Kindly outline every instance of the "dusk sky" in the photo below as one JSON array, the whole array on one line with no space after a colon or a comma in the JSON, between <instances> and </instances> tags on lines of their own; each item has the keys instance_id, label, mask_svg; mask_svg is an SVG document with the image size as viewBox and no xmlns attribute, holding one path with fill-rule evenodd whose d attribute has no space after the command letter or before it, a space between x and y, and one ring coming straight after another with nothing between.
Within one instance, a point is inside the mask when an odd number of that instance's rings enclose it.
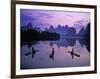
<instances>
[{"instance_id":1,"label":"dusk sky","mask_svg":"<svg viewBox=\"0 0 100 79\"><path fill-rule=\"evenodd\" d=\"M51 26L49 25L53 25L54 27L55 28L56 28L58 24L63 25L68 25L70 27L74 27L78 28L80 26L76 26L79 25L86 26L88 22L89 24L90 20L90 13L88 12L77 12L63 11L56 11L42 10L27 9L22 9L20 10L20 14L21 26L22 26L26 25L31 22L34 28L35 27L40 27L41 29L45 29L47 26L47 28Z\"/></svg>"}]
</instances>

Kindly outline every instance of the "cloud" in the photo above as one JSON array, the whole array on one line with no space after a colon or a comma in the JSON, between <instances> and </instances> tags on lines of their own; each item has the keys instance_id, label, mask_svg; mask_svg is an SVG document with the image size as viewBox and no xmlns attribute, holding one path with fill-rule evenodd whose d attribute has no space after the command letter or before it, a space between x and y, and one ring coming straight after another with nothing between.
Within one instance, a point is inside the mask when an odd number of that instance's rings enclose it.
<instances>
[{"instance_id":1,"label":"cloud","mask_svg":"<svg viewBox=\"0 0 100 79\"><path fill-rule=\"evenodd\" d=\"M82 19L81 20L74 22L81 25L88 24L90 22L88 20Z\"/></svg>"},{"instance_id":2,"label":"cloud","mask_svg":"<svg viewBox=\"0 0 100 79\"><path fill-rule=\"evenodd\" d=\"M89 13L85 13L75 12L69 12L65 11L67 12L56 11L42 10L28 9L21 9L21 24L23 25L24 24L25 25L30 22L32 23L34 27L38 27L43 28L51 26L49 25L54 25L56 27L59 23L63 25L68 24L66 25L73 26L75 24L80 24L78 25L83 24L83 25L86 24L88 21L89 23L90 16L89 18L90 14Z\"/></svg>"},{"instance_id":3,"label":"cloud","mask_svg":"<svg viewBox=\"0 0 100 79\"><path fill-rule=\"evenodd\" d=\"M52 16L48 13L42 12L37 14L39 14L38 18L39 17L41 17L52 18Z\"/></svg>"},{"instance_id":4,"label":"cloud","mask_svg":"<svg viewBox=\"0 0 100 79\"><path fill-rule=\"evenodd\" d=\"M66 15L67 17L74 18L72 15Z\"/></svg>"}]
</instances>

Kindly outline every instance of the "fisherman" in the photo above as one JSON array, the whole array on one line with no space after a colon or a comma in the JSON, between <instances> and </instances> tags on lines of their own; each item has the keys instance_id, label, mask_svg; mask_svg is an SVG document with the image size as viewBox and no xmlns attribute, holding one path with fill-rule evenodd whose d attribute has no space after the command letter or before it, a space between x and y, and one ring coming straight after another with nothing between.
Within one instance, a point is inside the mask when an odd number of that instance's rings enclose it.
<instances>
[{"instance_id":1,"label":"fisherman","mask_svg":"<svg viewBox=\"0 0 100 79\"><path fill-rule=\"evenodd\" d=\"M33 49L35 48L32 47L32 52L34 55L37 51Z\"/></svg>"},{"instance_id":2,"label":"fisherman","mask_svg":"<svg viewBox=\"0 0 100 79\"><path fill-rule=\"evenodd\" d=\"M54 54L55 52L53 47L52 49L52 53L48 56L53 59L54 59Z\"/></svg>"},{"instance_id":3,"label":"fisherman","mask_svg":"<svg viewBox=\"0 0 100 79\"><path fill-rule=\"evenodd\" d=\"M81 56L75 53L74 52L74 48L72 48L72 51L68 51L68 54L69 52L72 56L72 60L74 57L75 56L79 57Z\"/></svg>"}]
</instances>

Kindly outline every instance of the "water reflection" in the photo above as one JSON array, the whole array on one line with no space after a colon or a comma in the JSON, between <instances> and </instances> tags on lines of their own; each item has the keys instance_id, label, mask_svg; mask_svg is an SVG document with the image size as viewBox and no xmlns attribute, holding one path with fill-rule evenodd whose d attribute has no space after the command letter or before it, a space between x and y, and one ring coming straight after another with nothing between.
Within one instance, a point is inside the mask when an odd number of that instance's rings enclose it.
<instances>
[{"instance_id":1,"label":"water reflection","mask_svg":"<svg viewBox=\"0 0 100 79\"><path fill-rule=\"evenodd\" d=\"M73 67L88 66L90 65L90 43L88 41L90 40L87 38L66 38L62 37L60 40L56 41L34 41L27 43L28 42L23 42L21 45L21 69L29 69L44 68L48 68L63 67Z\"/></svg>"},{"instance_id":2,"label":"water reflection","mask_svg":"<svg viewBox=\"0 0 100 79\"><path fill-rule=\"evenodd\" d=\"M89 52L90 52L90 38L81 38L77 40L80 42L81 46L84 46L84 44Z\"/></svg>"},{"instance_id":3,"label":"water reflection","mask_svg":"<svg viewBox=\"0 0 100 79\"><path fill-rule=\"evenodd\" d=\"M30 49L32 46L33 45L39 44L38 43L38 41L26 41L28 42L24 41L26 42L21 42L21 48L23 45L27 45Z\"/></svg>"}]
</instances>

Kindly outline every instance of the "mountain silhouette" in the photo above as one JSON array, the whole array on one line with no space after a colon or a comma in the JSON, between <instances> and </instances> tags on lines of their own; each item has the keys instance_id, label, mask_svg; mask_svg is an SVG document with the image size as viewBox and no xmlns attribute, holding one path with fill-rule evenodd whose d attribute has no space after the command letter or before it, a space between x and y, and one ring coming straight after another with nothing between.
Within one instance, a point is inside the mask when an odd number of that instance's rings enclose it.
<instances>
[{"instance_id":1,"label":"mountain silhouette","mask_svg":"<svg viewBox=\"0 0 100 79\"><path fill-rule=\"evenodd\" d=\"M34 29L33 28L31 23L26 24L28 25L21 26L21 29L24 31L26 31L30 29Z\"/></svg>"},{"instance_id":2,"label":"mountain silhouette","mask_svg":"<svg viewBox=\"0 0 100 79\"><path fill-rule=\"evenodd\" d=\"M52 25L47 29L48 28L44 29L49 32L53 32L57 33L61 35L66 35L67 32L68 34L68 29L69 29L68 25L63 26L59 24L58 24L57 28L53 28L55 27Z\"/></svg>"},{"instance_id":3,"label":"mountain silhouette","mask_svg":"<svg viewBox=\"0 0 100 79\"><path fill-rule=\"evenodd\" d=\"M33 30L34 29L41 32L41 29L39 27L35 27L31 24L33 23L28 23L27 25L23 26L21 26L21 29L24 31L31 30L29 29Z\"/></svg>"},{"instance_id":4,"label":"mountain silhouette","mask_svg":"<svg viewBox=\"0 0 100 79\"><path fill-rule=\"evenodd\" d=\"M90 24L89 22L87 26L85 30L85 28L82 28L78 34L79 37L90 37Z\"/></svg>"},{"instance_id":5,"label":"mountain silhouette","mask_svg":"<svg viewBox=\"0 0 100 79\"><path fill-rule=\"evenodd\" d=\"M50 32L54 32L59 34L62 35L69 37L89 37L90 35L90 23L88 23L85 29L83 26L77 34L77 32L75 28L74 27L70 27L67 25L64 26L63 24L63 26L59 24L58 24L57 28L53 28L55 27L52 25L47 29L46 27L46 31Z\"/></svg>"},{"instance_id":6,"label":"mountain silhouette","mask_svg":"<svg viewBox=\"0 0 100 79\"><path fill-rule=\"evenodd\" d=\"M32 26L32 23L29 23L25 26L21 26L21 31L35 30L39 32L45 32L52 33L56 33L60 35L63 35L67 37L89 37L90 35L90 23L87 24L86 28L82 27L78 33L77 34L77 29L76 31L75 27L69 27L68 25L64 25L58 24L56 28L55 29L53 25L49 25L51 26L49 28L45 28L45 30L44 31L39 28L41 27L38 27Z\"/></svg>"}]
</instances>

